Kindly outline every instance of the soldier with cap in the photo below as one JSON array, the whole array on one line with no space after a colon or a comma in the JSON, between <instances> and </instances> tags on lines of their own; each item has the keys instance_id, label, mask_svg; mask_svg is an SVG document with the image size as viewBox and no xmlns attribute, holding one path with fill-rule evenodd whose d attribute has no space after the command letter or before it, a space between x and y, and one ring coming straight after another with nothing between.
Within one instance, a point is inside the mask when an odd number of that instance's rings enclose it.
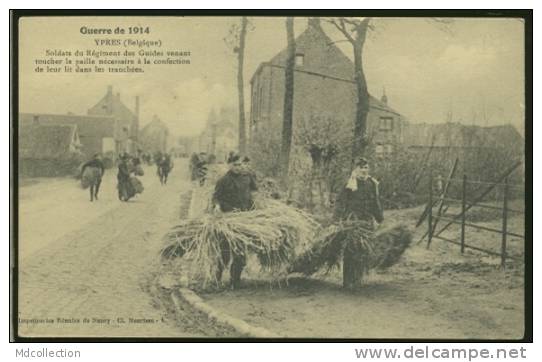
<instances>
[{"instance_id":1,"label":"soldier with cap","mask_svg":"<svg viewBox=\"0 0 542 362\"><path fill-rule=\"evenodd\" d=\"M215 206L215 212L247 211L254 208L254 204L252 192L258 190L255 181L243 168L242 161L239 155L235 155L229 158L230 170L222 177L217 182L213 196L213 203ZM231 259L231 264L230 275L232 288L239 287L242 271L246 263L246 257L242 251L230 250L229 245L224 242L221 246L222 262L219 263L216 277L219 282L221 279L224 266L228 265Z\"/></svg>"},{"instance_id":2,"label":"soldier with cap","mask_svg":"<svg viewBox=\"0 0 542 362\"><path fill-rule=\"evenodd\" d=\"M355 166L347 183L339 195L336 205L334 215L336 220L361 222L366 229L374 230L378 224L382 222L384 218L379 194L378 181L369 174L369 162L364 158L360 158L355 161ZM352 242L348 242L344 251L343 268L343 286L348 289L352 289L360 283L364 268L361 262L359 246Z\"/></svg>"}]
</instances>

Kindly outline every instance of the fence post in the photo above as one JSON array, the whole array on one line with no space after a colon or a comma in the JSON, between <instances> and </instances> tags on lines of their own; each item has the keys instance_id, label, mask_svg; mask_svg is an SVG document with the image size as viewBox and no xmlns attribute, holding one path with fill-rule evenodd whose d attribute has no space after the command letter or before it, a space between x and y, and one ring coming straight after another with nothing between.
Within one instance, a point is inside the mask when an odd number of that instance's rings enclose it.
<instances>
[{"instance_id":1,"label":"fence post","mask_svg":"<svg viewBox=\"0 0 542 362\"><path fill-rule=\"evenodd\" d=\"M464 252L465 244L465 234L466 204L467 176L465 173L463 176L462 195L461 226L461 254L465 253Z\"/></svg>"},{"instance_id":2,"label":"fence post","mask_svg":"<svg viewBox=\"0 0 542 362\"><path fill-rule=\"evenodd\" d=\"M428 237L427 248L429 249L432 240L433 232L432 212L433 204L433 178L431 173L429 180L429 195L428 208L429 206L428 213Z\"/></svg>"},{"instance_id":3,"label":"fence post","mask_svg":"<svg viewBox=\"0 0 542 362\"><path fill-rule=\"evenodd\" d=\"M502 229L502 233L501 256L501 266L504 270L505 266L506 256L507 236L507 232L508 210L508 178L509 177L505 178L503 194L503 210Z\"/></svg>"}]
</instances>

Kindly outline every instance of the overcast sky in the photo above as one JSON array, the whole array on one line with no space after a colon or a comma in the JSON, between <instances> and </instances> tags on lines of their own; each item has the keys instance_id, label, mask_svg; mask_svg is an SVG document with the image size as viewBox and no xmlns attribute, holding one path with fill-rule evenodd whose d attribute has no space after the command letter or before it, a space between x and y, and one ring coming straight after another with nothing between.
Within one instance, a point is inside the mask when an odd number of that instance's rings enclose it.
<instances>
[{"instance_id":1,"label":"overcast sky","mask_svg":"<svg viewBox=\"0 0 542 362\"><path fill-rule=\"evenodd\" d=\"M112 85L127 106L133 110L136 94L141 97L141 124L147 123L155 114L168 124L174 134L194 134L201 131L211 107L236 106L236 57L223 41L231 24L239 22L239 18L201 17L182 18L166 17L155 18L129 17L74 18L27 18L20 21L20 111L27 112L83 114L105 94L107 85ZM433 22L421 18L387 19L373 19L374 29L367 41L364 56L365 71L370 93L380 98L384 86L390 105L413 122L445 122L452 113L452 120L469 124L492 125L512 123L523 133L524 101L524 74L523 23L514 19L456 19L447 30ZM79 34L80 27L126 27L135 25L150 26L151 32L145 39L162 39L164 49L188 50L192 53L191 65L147 67L144 74L50 74L33 72L35 58L43 57L45 49L71 50L80 49L99 49L93 43L94 36ZM244 76L247 88L252 75L260 63L268 60L286 46L284 18L259 18L250 18L254 29L248 33ZM296 36L306 28L307 18L296 18ZM338 40L342 37L325 23L323 27L332 39ZM347 42L336 44L352 59L351 47Z\"/></svg>"}]
</instances>

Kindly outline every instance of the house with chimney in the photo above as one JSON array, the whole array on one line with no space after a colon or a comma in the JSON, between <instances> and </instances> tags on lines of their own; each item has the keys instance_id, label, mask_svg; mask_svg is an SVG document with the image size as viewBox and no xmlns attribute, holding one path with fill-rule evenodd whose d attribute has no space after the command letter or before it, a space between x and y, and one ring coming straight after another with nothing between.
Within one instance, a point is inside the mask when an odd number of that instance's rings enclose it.
<instances>
[{"instance_id":1,"label":"house with chimney","mask_svg":"<svg viewBox=\"0 0 542 362\"><path fill-rule=\"evenodd\" d=\"M114 118L114 148L117 153L124 152L135 153L138 147L137 144L139 129L139 96L135 96L135 111L130 110L121 100L121 92L113 93L113 86L108 86L106 94L92 107L88 110L87 114L93 116L102 116Z\"/></svg>"},{"instance_id":2,"label":"house with chimney","mask_svg":"<svg viewBox=\"0 0 542 362\"><path fill-rule=\"evenodd\" d=\"M313 117L325 117L333 119L337 126L352 129L356 111L356 87L354 79L354 64L334 43L325 33L318 18L311 18L305 31L296 38L296 47L294 81L293 126L295 131L296 124L309 122ZM284 49L268 61L260 64L250 81L251 89L250 138L256 140L260 139L259 134L279 140L282 128L285 81L285 67L288 50ZM380 99L370 96L367 126L373 152L380 155L393 154L401 140L405 117L389 106L388 98L384 92Z\"/></svg>"},{"instance_id":3,"label":"house with chimney","mask_svg":"<svg viewBox=\"0 0 542 362\"><path fill-rule=\"evenodd\" d=\"M87 159L98 153L114 155L124 151L132 153L136 151L139 126L139 97L135 97L135 112L131 111L120 99L120 92L113 96L113 87L109 86L104 96L92 107L88 110L87 115L77 115L72 113L60 114L30 113L19 113L19 133L23 132L22 128L30 126L75 126L81 145L80 150L82 157Z\"/></svg>"},{"instance_id":4,"label":"house with chimney","mask_svg":"<svg viewBox=\"0 0 542 362\"><path fill-rule=\"evenodd\" d=\"M524 140L515 128L510 125L494 127L478 127L456 123L424 124L412 123L403 115L392 107L384 89L380 99L369 95L369 112L367 118L368 153L379 158L392 159L397 151L407 150L424 154L431 147L435 155L442 155L441 159L452 159L458 157L465 160L473 157L483 149L487 154L498 148L519 157L524 149ZM306 30L296 37L296 47L294 77L293 135L300 124L310 124L312 118L328 118L333 120L337 130L352 130L356 112L357 92L354 77L354 64L335 44L322 29L319 18L310 18ZM261 63L250 80L251 93L249 138L253 141L252 148L258 147L260 143L273 142L277 152L280 147L283 117L287 49L284 49L268 61ZM296 146L294 138L293 151Z\"/></svg>"}]
</instances>

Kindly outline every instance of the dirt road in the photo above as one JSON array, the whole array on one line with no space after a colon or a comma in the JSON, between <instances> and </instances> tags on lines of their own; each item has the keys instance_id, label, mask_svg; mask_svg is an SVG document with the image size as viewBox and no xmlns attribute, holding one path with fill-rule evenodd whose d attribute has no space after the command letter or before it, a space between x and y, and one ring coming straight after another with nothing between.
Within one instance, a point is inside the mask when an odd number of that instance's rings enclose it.
<instances>
[{"instance_id":1,"label":"dirt road","mask_svg":"<svg viewBox=\"0 0 542 362\"><path fill-rule=\"evenodd\" d=\"M181 195L191 187L187 179L185 162L177 162L167 186L161 186L153 168L147 168L142 180L146 190L128 203L119 202L116 195L115 171L108 171L102 185L99 202L88 202L88 192L79 189L74 180L62 179L40 182L20 189L20 218L19 331L21 336L81 336L90 337L119 336L182 337L223 335L224 331L206 325L187 308L185 316L173 315L156 288L153 279L160 267L157 256L164 231L178 219Z\"/></svg>"},{"instance_id":2,"label":"dirt road","mask_svg":"<svg viewBox=\"0 0 542 362\"><path fill-rule=\"evenodd\" d=\"M191 187L186 177L186 163L175 167L168 186L160 186L153 169L147 169L142 181L147 189L132 202L122 203L116 199L114 171L109 173L104 181L99 202L90 203L86 192L79 189L73 180L55 180L22 187L20 194L21 251L19 283L20 334L26 336L66 336L239 337L232 330L212 323L185 304L177 311L169 298L169 290L160 287L161 266L157 257L163 233L178 220L180 212L188 213L187 192ZM524 328L524 299L523 268L522 264L513 264L505 271L498 270L498 259L484 257L476 253L459 254L457 247L435 242L429 251L422 245L413 245L398 265L383 273L374 273L367 278L366 285L359 293L344 293L340 287L340 272L316 276L314 280L292 279L287 287L272 288L250 264L244 274L245 289L202 294L210 305L232 316L288 337L397 338L521 338ZM494 244L484 235L474 232L468 236L477 245ZM402 211L389 219L416 220L419 210L413 216ZM521 251L519 240L509 244L514 253ZM520 229L520 221L511 220L511 225Z\"/></svg>"}]
</instances>

